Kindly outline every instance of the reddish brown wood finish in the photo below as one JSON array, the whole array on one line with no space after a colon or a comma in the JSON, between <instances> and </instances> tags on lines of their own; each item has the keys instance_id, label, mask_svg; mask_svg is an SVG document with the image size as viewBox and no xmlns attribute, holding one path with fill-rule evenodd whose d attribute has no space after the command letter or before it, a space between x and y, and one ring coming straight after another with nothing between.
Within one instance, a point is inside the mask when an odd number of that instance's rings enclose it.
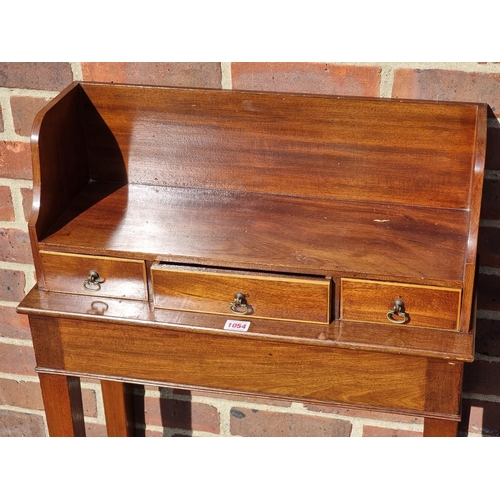
<instances>
[{"instance_id":1,"label":"reddish brown wood finish","mask_svg":"<svg viewBox=\"0 0 500 500\"><path fill-rule=\"evenodd\" d=\"M458 421L427 418L426 418L424 420L424 437L456 437L457 433L458 425Z\"/></svg>"},{"instance_id":2,"label":"reddish brown wood finish","mask_svg":"<svg viewBox=\"0 0 500 500\"><path fill-rule=\"evenodd\" d=\"M319 276L366 276L377 279L457 287L462 285L469 213L465 211L318 199L300 199L274 195L129 185L122 188L105 198L40 242L40 249L50 251L105 255L180 263L201 264L234 269L264 270L308 274Z\"/></svg>"},{"instance_id":3,"label":"reddish brown wood finish","mask_svg":"<svg viewBox=\"0 0 500 500\"><path fill-rule=\"evenodd\" d=\"M146 267L144 261L128 259L119 259L89 255L67 254L41 251L40 255L44 272L44 286L46 290L66 293L83 294L98 297L124 297L137 300L148 300L148 290L146 274ZM100 275L96 284L88 283L89 274L93 269ZM87 289L83 283L87 282Z\"/></svg>"},{"instance_id":4,"label":"reddish brown wood finish","mask_svg":"<svg viewBox=\"0 0 500 500\"><path fill-rule=\"evenodd\" d=\"M394 100L347 98L334 98L327 96L186 89L169 89L83 84L82 88L112 132L123 154L130 183L251 192L284 193L292 195L461 208L468 207L470 175L478 106ZM455 175L441 175L451 171Z\"/></svg>"},{"instance_id":5,"label":"reddish brown wood finish","mask_svg":"<svg viewBox=\"0 0 500 500\"><path fill-rule=\"evenodd\" d=\"M389 324L393 324L386 314L393 309L395 300L401 300L404 305L406 318L393 314L388 316L396 321L405 321L404 325L445 329L458 330L461 296L461 289L453 289L368 280L361 280L341 279L341 319Z\"/></svg>"},{"instance_id":6,"label":"reddish brown wood finish","mask_svg":"<svg viewBox=\"0 0 500 500\"><path fill-rule=\"evenodd\" d=\"M226 270L218 269L203 269L161 265L154 265L151 269L155 307L196 312L204 312L228 316L234 314L238 316L248 316L244 319L264 318L329 324L330 320L331 290L331 280L306 277L256 273L230 273ZM245 300L245 306L229 308L238 293L243 293Z\"/></svg>"},{"instance_id":7,"label":"reddish brown wood finish","mask_svg":"<svg viewBox=\"0 0 500 500\"><path fill-rule=\"evenodd\" d=\"M61 375L43 373L39 373L39 377L48 428L50 435L56 437L85 437L85 429L83 409L80 384L80 379L76 377Z\"/></svg>"},{"instance_id":8,"label":"reddish brown wood finish","mask_svg":"<svg viewBox=\"0 0 500 500\"><path fill-rule=\"evenodd\" d=\"M487 117L487 111L485 106L478 107L476 137L473 162L473 169L471 173L469 206L471 215L470 218L468 232L468 246L466 252L466 262L464 272L464 292L462 300L462 305L460 331L468 331L475 328L475 324L473 320L474 310L474 301L473 297L475 288L474 283L476 271L477 250L480 216L485 157L486 153L486 128L480 124L486 123Z\"/></svg>"},{"instance_id":9,"label":"reddish brown wood finish","mask_svg":"<svg viewBox=\"0 0 500 500\"><path fill-rule=\"evenodd\" d=\"M126 382L153 383L336 404L425 416L425 435L454 433L459 416L463 363L474 360L473 296L486 134L486 105L468 103L447 103L306 95L75 83L53 100L36 118L33 135L34 197L30 227L38 284L17 309L30 316L37 363L43 383L51 433L73 433L70 423L74 390L64 390L66 382L80 375L102 378L109 435L129 435L131 420ZM256 303L249 331L238 334L224 330L226 314L213 305L198 308L200 297L234 298L235 275L256 275L288 276L287 287L301 277L315 283L331 279L331 291L318 300L313 291L278 290L272 279L250 293L265 298L266 304ZM409 325L376 324L373 309L391 291L408 299ZM175 286L156 269L155 262L187 266L196 284L211 272L201 288L191 282ZM104 270L106 282L98 295L81 289L90 264ZM293 314L273 314L283 298ZM359 285L355 291L340 286L346 278ZM61 394L63 417L55 410Z\"/></svg>"},{"instance_id":10,"label":"reddish brown wood finish","mask_svg":"<svg viewBox=\"0 0 500 500\"><path fill-rule=\"evenodd\" d=\"M426 414L449 418L458 418L460 401L458 388L462 375L462 363L428 359L424 357L397 355L350 349L325 348L319 345L271 341L237 335L217 336L200 332L117 325L113 322L85 322L81 320L33 317L34 342L41 343L47 329L53 338L50 349L38 353L37 361L42 372L47 369L124 380L153 381L158 384L179 387L205 388L311 401L341 403L413 414ZM429 390L428 384L434 384L439 390Z\"/></svg>"},{"instance_id":11,"label":"reddish brown wood finish","mask_svg":"<svg viewBox=\"0 0 500 500\"><path fill-rule=\"evenodd\" d=\"M35 352L38 358L46 348L53 353L59 352L58 344L52 345L57 337L51 335L50 328L42 326L51 318L65 318L79 320L95 320L136 327L141 329L145 324L177 331L209 332L215 336L235 336L303 344L338 348L390 353L469 362L473 361L473 351L474 335L451 331L416 327L409 328L404 325L387 325L341 321L333 321L328 325L266 320L251 317L251 326L248 332L240 332L236 334L222 329L227 318L223 316L158 309L154 309L150 303L108 298L104 299L39 291L36 287L25 298L18 308L19 312L38 318L36 329L42 332L43 341L40 346L35 345Z\"/></svg>"},{"instance_id":12,"label":"reddish brown wood finish","mask_svg":"<svg viewBox=\"0 0 500 500\"><path fill-rule=\"evenodd\" d=\"M135 428L134 412L133 393L133 387L129 384L105 380L101 380L101 387L105 414L107 433L109 437L132 437L136 435Z\"/></svg>"}]
</instances>

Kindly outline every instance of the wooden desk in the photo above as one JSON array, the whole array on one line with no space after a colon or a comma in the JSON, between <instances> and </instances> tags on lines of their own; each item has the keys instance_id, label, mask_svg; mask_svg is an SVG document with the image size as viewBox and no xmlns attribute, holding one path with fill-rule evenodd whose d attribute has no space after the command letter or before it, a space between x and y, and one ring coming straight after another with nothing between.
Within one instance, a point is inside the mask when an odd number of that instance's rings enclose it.
<instances>
[{"instance_id":1,"label":"wooden desk","mask_svg":"<svg viewBox=\"0 0 500 500\"><path fill-rule=\"evenodd\" d=\"M38 283L17 308L29 317L50 435L84 435L79 377L100 378L109 435L134 435L129 383L141 383L316 402L424 416L424 435L455 435L460 414L463 363L474 361L474 283L486 133L486 106L481 104L388 100L323 96L74 83L38 114L32 136L34 175L34 206L29 225Z\"/></svg>"}]
</instances>

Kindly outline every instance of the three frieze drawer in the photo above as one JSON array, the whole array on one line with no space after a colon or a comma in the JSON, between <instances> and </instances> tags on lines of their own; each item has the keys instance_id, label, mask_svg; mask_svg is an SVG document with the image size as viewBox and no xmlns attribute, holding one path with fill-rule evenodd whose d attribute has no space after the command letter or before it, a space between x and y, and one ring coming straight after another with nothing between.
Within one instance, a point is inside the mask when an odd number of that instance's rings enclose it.
<instances>
[{"instance_id":1,"label":"three frieze drawer","mask_svg":"<svg viewBox=\"0 0 500 500\"><path fill-rule=\"evenodd\" d=\"M226 315L237 315L259 318L329 324L330 319L332 283L330 278L293 276L276 274L265 274L207 268L196 268L158 263L151 267L154 301L154 306L158 308Z\"/></svg>"},{"instance_id":2,"label":"three frieze drawer","mask_svg":"<svg viewBox=\"0 0 500 500\"><path fill-rule=\"evenodd\" d=\"M82 294L116 298L148 301L148 296L147 278L145 262L140 260L127 259L85 255L40 251L44 274L44 290L74 294Z\"/></svg>"},{"instance_id":3,"label":"three frieze drawer","mask_svg":"<svg viewBox=\"0 0 500 500\"><path fill-rule=\"evenodd\" d=\"M454 330L458 330L461 301L461 290L459 289L437 287L353 279L341 279L341 295L340 315L341 319L375 323L387 324L391 323Z\"/></svg>"},{"instance_id":4,"label":"three frieze drawer","mask_svg":"<svg viewBox=\"0 0 500 500\"><path fill-rule=\"evenodd\" d=\"M155 308L225 315L328 324L332 319L332 279L323 277L283 275L275 273L258 273L156 263L151 268L153 299ZM392 323L423 327L458 330L461 304L461 289L343 278L340 291L340 320L388 324ZM41 251L44 279L43 288L49 291L148 301L148 292L146 265L142 260Z\"/></svg>"}]
</instances>

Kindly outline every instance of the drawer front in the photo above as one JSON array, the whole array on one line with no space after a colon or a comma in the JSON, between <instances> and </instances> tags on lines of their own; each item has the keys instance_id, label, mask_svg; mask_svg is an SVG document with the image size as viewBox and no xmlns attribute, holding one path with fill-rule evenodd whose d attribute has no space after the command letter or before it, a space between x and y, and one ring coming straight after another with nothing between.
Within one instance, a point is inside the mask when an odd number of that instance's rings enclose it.
<instances>
[{"instance_id":1,"label":"drawer front","mask_svg":"<svg viewBox=\"0 0 500 500\"><path fill-rule=\"evenodd\" d=\"M213 270L193 270L158 264L151 267L155 308L160 308L208 313L245 318L257 317L261 318L319 323L330 323L331 286L331 280L326 278L313 278L266 276L242 273L242 274ZM240 306L234 296L239 293L245 295Z\"/></svg>"},{"instance_id":2,"label":"drawer front","mask_svg":"<svg viewBox=\"0 0 500 500\"><path fill-rule=\"evenodd\" d=\"M446 288L351 279L341 279L341 319L387 324L394 322L407 325L455 330L459 329L459 319L461 300L461 290ZM394 305L395 300L401 300L405 306L399 314Z\"/></svg>"},{"instance_id":3,"label":"drawer front","mask_svg":"<svg viewBox=\"0 0 500 500\"><path fill-rule=\"evenodd\" d=\"M136 300L148 300L146 270L144 261L61 253L40 251L43 266L45 286L45 290L75 294L81 294L105 297L125 298ZM98 277L88 281L90 271L97 271Z\"/></svg>"}]
</instances>

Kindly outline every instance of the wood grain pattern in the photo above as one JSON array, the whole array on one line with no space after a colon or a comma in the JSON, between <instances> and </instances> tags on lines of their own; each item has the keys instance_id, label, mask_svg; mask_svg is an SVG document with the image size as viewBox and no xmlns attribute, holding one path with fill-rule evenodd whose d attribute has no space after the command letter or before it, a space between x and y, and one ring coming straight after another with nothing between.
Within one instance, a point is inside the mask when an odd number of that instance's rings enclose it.
<instances>
[{"instance_id":1,"label":"wood grain pattern","mask_svg":"<svg viewBox=\"0 0 500 500\"><path fill-rule=\"evenodd\" d=\"M285 193L295 195L460 208L467 208L469 197L470 171L478 106L359 98L334 98L328 96L207 90L97 85L83 83L82 87L117 140L127 166L129 183L135 183L256 192ZM157 140L168 136L168 141Z\"/></svg>"},{"instance_id":2,"label":"wood grain pattern","mask_svg":"<svg viewBox=\"0 0 500 500\"><path fill-rule=\"evenodd\" d=\"M36 117L32 138L34 193L29 227L38 283L17 309L29 316L51 434L80 435L83 421L77 376L101 377L110 435L131 434L131 407L125 382L151 383L398 412L425 417L424 435L454 434L459 417L463 363L474 360L474 289L487 122L485 105L256 92L74 83L48 104ZM229 304L237 290L247 294L253 313L247 333L223 330ZM407 325L378 324L400 295L411 318ZM106 278L100 294L82 293L83 282L92 267ZM197 273L172 272L173 265L188 266ZM153 262L169 266L167 271Z\"/></svg>"},{"instance_id":3,"label":"wood grain pattern","mask_svg":"<svg viewBox=\"0 0 500 500\"><path fill-rule=\"evenodd\" d=\"M350 203L333 200L316 200L260 194L129 185L118 190L73 219L61 229L40 242L40 248L49 251L95 254L179 263L188 263L247 270L285 272L331 276L369 277L393 281L412 281L423 284L436 284L453 287L462 286L464 266L464 253L467 243L468 212L464 211L363 203ZM93 228L91 238L83 238L89 227Z\"/></svg>"},{"instance_id":4,"label":"wood grain pattern","mask_svg":"<svg viewBox=\"0 0 500 500\"><path fill-rule=\"evenodd\" d=\"M432 412L437 410L444 405L451 405L460 409L461 403L461 395L463 380L463 372L464 366L463 362L452 360L446 362L436 359L429 359L426 378L427 379L426 394L426 408ZM451 381L444 392L442 384L446 380Z\"/></svg>"},{"instance_id":5,"label":"wood grain pattern","mask_svg":"<svg viewBox=\"0 0 500 500\"><path fill-rule=\"evenodd\" d=\"M482 107L478 109L478 126L476 132L476 142L475 146L469 205L471 214L470 217L468 246L466 253L466 261L464 273L464 293L462 303L460 331L468 331L474 327L475 322L474 315L474 283L476 274L477 258L477 250L480 219L482 193L484 178L484 166L486 154L486 138L487 132L482 125L487 122L487 113L486 108Z\"/></svg>"},{"instance_id":6,"label":"wood grain pattern","mask_svg":"<svg viewBox=\"0 0 500 500\"><path fill-rule=\"evenodd\" d=\"M78 85L71 85L38 113L33 126L32 135L32 153L34 190L33 197L33 209L29 225L36 225L36 235L39 239L48 231L50 227L71 203L90 179L83 123L80 105L80 89Z\"/></svg>"},{"instance_id":7,"label":"wood grain pattern","mask_svg":"<svg viewBox=\"0 0 500 500\"><path fill-rule=\"evenodd\" d=\"M407 319L405 325L445 329L458 330L460 313L461 289L453 289L364 280L341 279L341 319L346 320L364 321L387 324L392 324L387 318L387 312L392 309L395 300L400 299L404 302ZM399 319L396 314L395 318Z\"/></svg>"},{"instance_id":8,"label":"wood grain pattern","mask_svg":"<svg viewBox=\"0 0 500 500\"><path fill-rule=\"evenodd\" d=\"M85 430L83 407L80 384L80 379L76 377L41 373L39 375L40 384L49 433L54 437L83 437L86 435Z\"/></svg>"},{"instance_id":9,"label":"wood grain pattern","mask_svg":"<svg viewBox=\"0 0 500 500\"><path fill-rule=\"evenodd\" d=\"M423 437L456 437L458 428L458 421L451 420L437 419L428 417L424 419L424 428Z\"/></svg>"},{"instance_id":10,"label":"wood grain pattern","mask_svg":"<svg viewBox=\"0 0 500 500\"><path fill-rule=\"evenodd\" d=\"M140 328L108 322L90 322L84 325L81 320L52 318L49 327L60 340L60 352L48 352L37 358L39 368L49 367L88 374L156 381L165 385L199 387L238 391L304 400L329 401L419 412L425 412L430 408L429 415L458 415L457 398L429 398L426 388L429 362L428 358L371 352L278 342L234 336L214 336L209 334L153 328ZM441 370L439 383L443 393L450 393L456 386L461 374L455 370ZM448 365L447 361L435 360L435 363ZM60 367L53 364L56 359L60 360ZM82 326L85 326L85 335L81 335Z\"/></svg>"},{"instance_id":11,"label":"wood grain pattern","mask_svg":"<svg viewBox=\"0 0 500 500\"><path fill-rule=\"evenodd\" d=\"M82 122L78 106L81 89L74 83L53 99L37 114L32 128L31 153L33 172L33 190L32 207L28 226L37 279L43 287L43 273L38 248L38 242L77 195L88 180L88 168L86 162L85 142ZM72 168L68 169L66 165L72 165L76 171L75 173Z\"/></svg>"},{"instance_id":12,"label":"wood grain pattern","mask_svg":"<svg viewBox=\"0 0 500 500\"><path fill-rule=\"evenodd\" d=\"M158 264L151 267L155 307L170 309L210 313L228 316L234 315L243 319L264 318L311 322L330 323L331 280L299 277L292 278L281 275L267 276L249 273L245 274L229 273L219 269L180 268L176 266ZM232 312L229 307L238 291L244 294L248 304L246 318Z\"/></svg>"},{"instance_id":13,"label":"wood grain pattern","mask_svg":"<svg viewBox=\"0 0 500 500\"><path fill-rule=\"evenodd\" d=\"M114 382L107 380L101 380L101 386L105 415L107 433L108 437L132 437L136 435L135 430L134 408L133 399L133 385L119 382Z\"/></svg>"},{"instance_id":14,"label":"wood grain pattern","mask_svg":"<svg viewBox=\"0 0 500 500\"><path fill-rule=\"evenodd\" d=\"M148 300L148 294L145 263L138 260L122 259L85 255L67 254L41 251L40 254L43 267L45 289L64 293L83 294L98 297L120 297L138 300ZM89 290L84 288L83 283L88 277L91 270L98 271L101 290Z\"/></svg>"},{"instance_id":15,"label":"wood grain pattern","mask_svg":"<svg viewBox=\"0 0 500 500\"><path fill-rule=\"evenodd\" d=\"M30 323L36 320L36 328L43 341L40 345L35 345L35 352L46 350L53 356L60 351L57 340L48 327L42 326L53 317L58 317L86 321L101 321L140 328L146 325L153 325L158 328L167 328L177 331L208 332L212 335L219 336L247 337L255 339L320 346L328 348L350 349L390 353L394 355L403 354L422 357L471 362L474 358L474 335L441 329L437 335L434 329L415 327L409 328L404 325L389 325L342 321L334 321L328 325L268 320L252 318L249 331L236 333L223 330L225 322L231 317L206 314L156 309L149 303L145 302L106 298L97 300L92 297L61 294L41 291L35 288L25 298L19 306L19 311L30 316ZM63 361L56 360L58 366ZM82 326L82 335L85 330Z\"/></svg>"}]
</instances>

